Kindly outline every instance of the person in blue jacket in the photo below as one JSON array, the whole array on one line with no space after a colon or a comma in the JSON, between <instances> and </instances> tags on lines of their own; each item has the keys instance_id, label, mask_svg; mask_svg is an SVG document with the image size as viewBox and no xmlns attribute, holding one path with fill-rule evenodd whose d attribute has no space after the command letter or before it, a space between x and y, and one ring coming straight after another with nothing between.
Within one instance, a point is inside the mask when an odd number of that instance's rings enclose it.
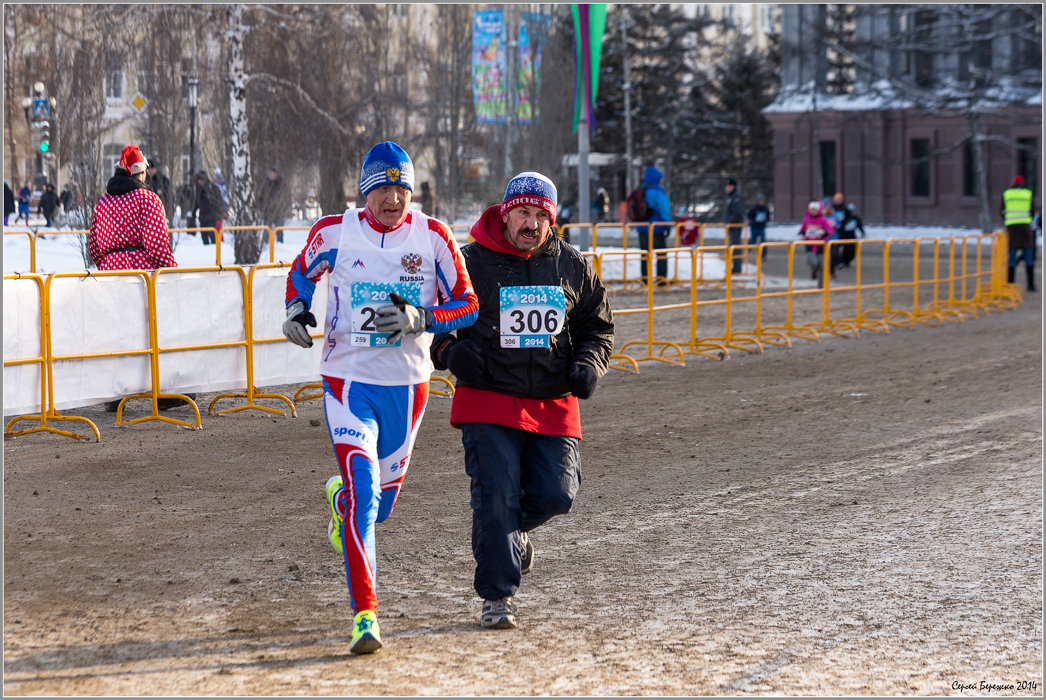
<instances>
[{"instance_id":1,"label":"person in blue jacket","mask_svg":"<svg viewBox=\"0 0 1046 700\"><path fill-rule=\"evenodd\" d=\"M766 242L766 227L771 218L771 213L766 202L766 196L760 193L757 197L756 204L747 212L746 217L749 229L749 245L755 245ZM762 247L762 258L765 260L767 252L767 247Z\"/></svg>"},{"instance_id":2,"label":"person in blue jacket","mask_svg":"<svg viewBox=\"0 0 1046 700\"><path fill-rule=\"evenodd\" d=\"M668 194L661 185L663 172L651 165L646 167L644 172L643 193L649 222L667 222L653 227L653 249L667 249L667 239L673 228L673 219ZM657 256L656 264L657 286L668 286L668 257L662 254ZM648 249L648 227L640 227L639 232L639 248ZM644 280L647 276L647 266L645 257L641 263L641 274Z\"/></svg>"}]
</instances>

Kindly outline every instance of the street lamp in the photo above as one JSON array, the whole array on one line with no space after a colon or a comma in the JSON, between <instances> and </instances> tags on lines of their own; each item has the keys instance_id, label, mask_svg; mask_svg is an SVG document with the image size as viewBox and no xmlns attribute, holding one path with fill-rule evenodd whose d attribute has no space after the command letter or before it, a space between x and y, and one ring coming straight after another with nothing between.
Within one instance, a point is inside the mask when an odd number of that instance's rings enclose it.
<instances>
[{"instance_id":1,"label":"street lamp","mask_svg":"<svg viewBox=\"0 0 1046 700\"><path fill-rule=\"evenodd\" d=\"M189 108L190 118L189 144L190 148L189 161L189 179L193 196L191 208L195 206L196 194L195 174L196 170L196 134L197 112L199 96L199 86L198 81L194 76L187 79L187 104ZM189 227L195 227L195 221L190 221L190 214L186 214L186 222Z\"/></svg>"},{"instance_id":2,"label":"street lamp","mask_svg":"<svg viewBox=\"0 0 1046 700\"><path fill-rule=\"evenodd\" d=\"M32 143L35 135L34 130L32 126L31 113L33 101L31 97L27 96L22 99L21 103L24 110L28 133L28 144L26 149L26 153L31 154L33 147ZM31 159L31 155L27 155L24 166L23 182L31 180L30 168L29 163Z\"/></svg>"}]
</instances>

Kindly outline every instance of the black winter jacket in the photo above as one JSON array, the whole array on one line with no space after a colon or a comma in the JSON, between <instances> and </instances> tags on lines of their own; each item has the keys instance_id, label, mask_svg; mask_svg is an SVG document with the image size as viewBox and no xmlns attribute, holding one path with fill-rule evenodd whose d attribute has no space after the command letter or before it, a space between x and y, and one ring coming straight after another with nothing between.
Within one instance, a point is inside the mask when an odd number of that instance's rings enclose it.
<instances>
[{"instance_id":1,"label":"black winter jacket","mask_svg":"<svg viewBox=\"0 0 1046 700\"><path fill-rule=\"evenodd\" d=\"M45 214L46 216L51 217L58 208L60 202L58 196L52 188L44 191L40 198L38 207L40 212Z\"/></svg>"},{"instance_id":2,"label":"black winter jacket","mask_svg":"<svg viewBox=\"0 0 1046 700\"><path fill-rule=\"evenodd\" d=\"M461 248L470 277L480 303L478 319L474 324L456 331L458 340L470 340L477 345L484 359L484 374L481 382L467 382L458 377L460 385L526 398L558 398L570 395L568 372L572 362L582 362L594 368L600 378L605 374L614 345L614 323L605 288L592 267L576 249L551 235L544 245L528 258L496 250L490 240L500 240L504 225L500 219L499 205L487 209L472 230L473 242ZM560 332L551 338L550 348L500 348L500 287L546 285L562 287L566 301L566 322ZM439 334L432 343L432 358L437 369L447 369L438 356L453 334Z\"/></svg>"}]
</instances>

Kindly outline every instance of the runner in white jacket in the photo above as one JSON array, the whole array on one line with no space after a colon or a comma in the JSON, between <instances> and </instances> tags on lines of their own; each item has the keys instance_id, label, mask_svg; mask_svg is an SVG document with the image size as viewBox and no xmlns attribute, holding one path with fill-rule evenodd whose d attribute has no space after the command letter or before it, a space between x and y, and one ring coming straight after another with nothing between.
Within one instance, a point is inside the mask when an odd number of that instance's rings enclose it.
<instances>
[{"instance_id":1,"label":"runner in white jacket","mask_svg":"<svg viewBox=\"0 0 1046 700\"><path fill-rule=\"evenodd\" d=\"M350 650L357 654L373 652L382 646L376 615L374 524L390 516L404 478L428 398L428 381L434 368L428 354L433 334L472 325L478 315L478 302L456 241L447 225L409 208L414 180L413 166L407 152L389 140L373 147L364 160L360 186L368 204L316 221L288 276L286 338L306 348L313 344L306 326L317 326L310 308L316 282L327 272L329 288L321 366L326 419L341 474L327 481L327 496L332 515L327 532L334 547L343 553L351 602L356 613Z\"/></svg>"}]
</instances>

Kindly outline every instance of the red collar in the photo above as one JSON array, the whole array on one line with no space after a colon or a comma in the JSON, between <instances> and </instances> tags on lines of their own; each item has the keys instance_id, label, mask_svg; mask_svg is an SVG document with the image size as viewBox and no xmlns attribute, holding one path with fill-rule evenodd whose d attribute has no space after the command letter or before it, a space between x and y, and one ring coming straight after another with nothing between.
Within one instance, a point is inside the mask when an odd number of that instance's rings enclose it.
<instances>
[{"instance_id":1,"label":"red collar","mask_svg":"<svg viewBox=\"0 0 1046 700\"><path fill-rule=\"evenodd\" d=\"M361 211L360 216L360 220L365 221L376 231L383 234L396 230L405 224L409 224L412 220L412 216L409 210L404 222L398 226L393 228L388 228L376 218L366 205Z\"/></svg>"}]
</instances>

